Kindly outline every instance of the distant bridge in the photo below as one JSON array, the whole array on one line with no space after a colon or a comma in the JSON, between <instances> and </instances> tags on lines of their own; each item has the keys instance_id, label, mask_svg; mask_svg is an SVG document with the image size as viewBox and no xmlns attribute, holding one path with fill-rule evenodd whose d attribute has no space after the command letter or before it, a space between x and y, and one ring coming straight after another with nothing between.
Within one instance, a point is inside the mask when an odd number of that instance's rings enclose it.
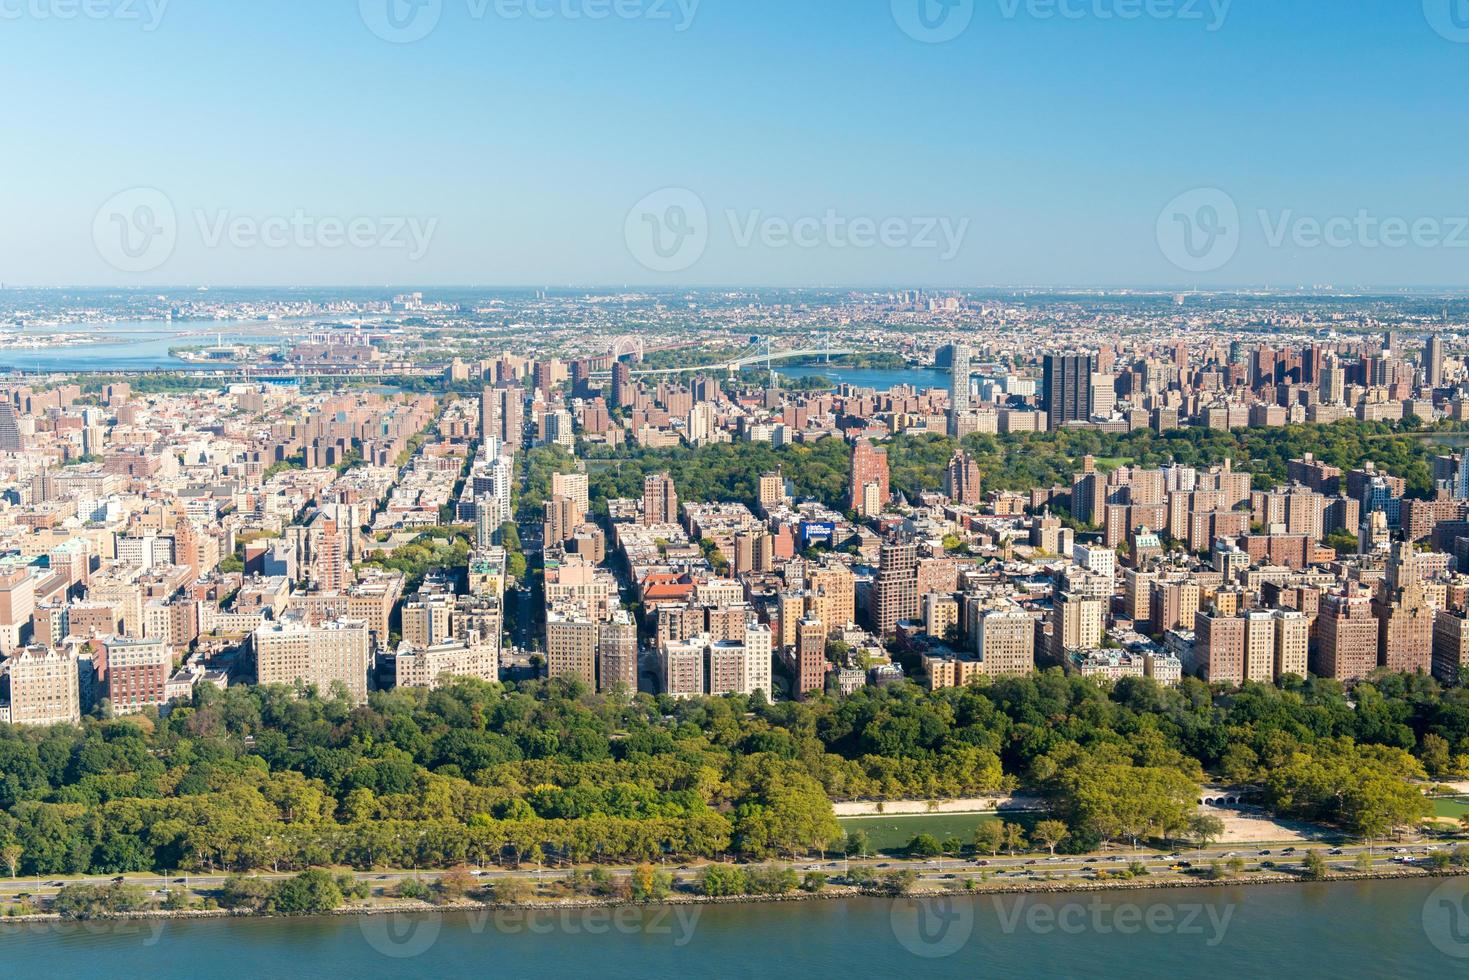
<instances>
[{"instance_id":1,"label":"distant bridge","mask_svg":"<svg viewBox=\"0 0 1469 980\"><path fill-rule=\"evenodd\" d=\"M668 368L637 370L631 372L632 376L667 376L698 372L724 372L735 374L747 367L809 357L835 357L852 355L859 352L845 349L821 348L789 351L753 353L730 360L709 364L700 364ZM593 372L592 378L610 378L610 371Z\"/></svg>"}]
</instances>

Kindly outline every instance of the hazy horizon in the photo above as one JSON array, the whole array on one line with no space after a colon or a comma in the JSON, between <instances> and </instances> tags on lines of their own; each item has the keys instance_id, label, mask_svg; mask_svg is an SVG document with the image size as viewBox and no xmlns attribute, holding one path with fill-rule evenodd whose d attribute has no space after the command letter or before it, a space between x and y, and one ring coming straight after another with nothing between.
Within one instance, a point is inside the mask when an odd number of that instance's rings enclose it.
<instances>
[{"instance_id":1,"label":"hazy horizon","mask_svg":"<svg viewBox=\"0 0 1469 980\"><path fill-rule=\"evenodd\" d=\"M16 93L4 117L13 151L0 166L0 282L33 286L317 285L445 287L477 282L624 288L1034 288L1200 290L1469 289L1469 205L1461 193L1466 110L1458 94L1469 59L1469 33L1446 0L1378 6L1219 0L880 0L794 4L765 0L368 0L324 5L264 0L244 8L152 0L98 0L79 15L62 0L32 0L7 8L0 77Z\"/></svg>"}]
</instances>

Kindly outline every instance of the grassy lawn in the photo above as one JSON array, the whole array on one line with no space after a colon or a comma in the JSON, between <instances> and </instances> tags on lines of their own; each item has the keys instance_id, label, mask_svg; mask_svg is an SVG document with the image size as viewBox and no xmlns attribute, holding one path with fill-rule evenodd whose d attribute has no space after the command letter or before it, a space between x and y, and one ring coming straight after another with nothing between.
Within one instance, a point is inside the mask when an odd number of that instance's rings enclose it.
<instances>
[{"instance_id":1,"label":"grassy lawn","mask_svg":"<svg viewBox=\"0 0 1469 980\"><path fill-rule=\"evenodd\" d=\"M1457 819L1464 814L1469 811L1469 797L1457 797L1453 798L1441 798L1433 800L1435 815L1439 817L1447 817Z\"/></svg>"},{"instance_id":2,"label":"grassy lawn","mask_svg":"<svg viewBox=\"0 0 1469 980\"><path fill-rule=\"evenodd\" d=\"M978 825L1002 819L993 814L920 814L916 815L885 815L839 818L839 822L845 832L862 831L867 834L873 848L877 850L895 850L903 848L918 834L927 833L941 840L953 836L969 844ZM1028 827L1038 818L1032 814L1015 814L1004 817L1007 822L1018 823Z\"/></svg>"}]
</instances>

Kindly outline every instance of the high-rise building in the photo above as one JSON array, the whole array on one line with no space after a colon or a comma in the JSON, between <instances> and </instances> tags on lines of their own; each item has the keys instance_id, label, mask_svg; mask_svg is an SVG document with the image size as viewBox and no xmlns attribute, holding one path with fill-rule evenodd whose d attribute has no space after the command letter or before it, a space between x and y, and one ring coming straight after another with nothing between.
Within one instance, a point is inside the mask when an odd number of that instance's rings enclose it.
<instances>
[{"instance_id":1,"label":"high-rise building","mask_svg":"<svg viewBox=\"0 0 1469 980\"><path fill-rule=\"evenodd\" d=\"M692 406L687 416L686 429L687 440L691 446L702 446L711 442L714 436L716 416L714 405L708 402L701 402Z\"/></svg>"},{"instance_id":2,"label":"high-rise building","mask_svg":"<svg viewBox=\"0 0 1469 980\"><path fill-rule=\"evenodd\" d=\"M949 434L958 437L961 420L969 413L971 404L971 382L972 378L971 357L969 348L963 344L955 344L952 351L950 405L948 420Z\"/></svg>"},{"instance_id":3,"label":"high-rise building","mask_svg":"<svg viewBox=\"0 0 1469 980\"><path fill-rule=\"evenodd\" d=\"M418 594L405 602L400 613L402 639L411 647L422 649L438 645L453 638L452 622L455 605L454 596L446 593Z\"/></svg>"},{"instance_id":4,"label":"high-rise building","mask_svg":"<svg viewBox=\"0 0 1469 980\"><path fill-rule=\"evenodd\" d=\"M0 452L21 452L24 448L24 441L19 426L19 418L15 407L8 397L0 397Z\"/></svg>"},{"instance_id":5,"label":"high-rise building","mask_svg":"<svg viewBox=\"0 0 1469 980\"><path fill-rule=\"evenodd\" d=\"M553 473L551 480L551 492L553 497L565 497L573 500L583 515L589 510L589 479L587 474L582 471L572 473Z\"/></svg>"},{"instance_id":6,"label":"high-rise building","mask_svg":"<svg viewBox=\"0 0 1469 980\"><path fill-rule=\"evenodd\" d=\"M148 707L159 707L167 703L166 686L173 666L171 652L162 640L113 637L104 641L108 697L116 714L138 713Z\"/></svg>"},{"instance_id":7,"label":"high-rise building","mask_svg":"<svg viewBox=\"0 0 1469 980\"><path fill-rule=\"evenodd\" d=\"M672 478L668 473L646 476L643 491L643 523L647 526L678 523L679 517L679 507L676 487Z\"/></svg>"},{"instance_id":8,"label":"high-rise building","mask_svg":"<svg viewBox=\"0 0 1469 980\"><path fill-rule=\"evenodd\" d=\"M397 687L416 687L436 689L455 678L473 678L492 682L498 678L498 651L494 645L452 640L421 648L405 645L398 652L395 666Z\"/></svg>"},{"instance_id":9,"label":"high-rise building","mask_svg":"<svg viewBox=\"0 0 1469 980\"><path fill-rule=\"evenodd\" d=\"M1049 428L1055 431L1071 421L1087 421L1091 415L1092 376L1096 359L1088 355L1078 354L1047 354L1044 359L1043 393Z\"/></svg>"},{"instance_id":10,"label":"high-rise building","mask_svg":"<svg viewBox=\"0 0 1469 980\"><path fill-rule=\"evenodd\" d=\"M1469 620L1460 612L1440 608L1436 613L1433 656L1433 676L1442 683L1448 685L1458 685L1469 673Z\"/></svg>"},{"instance_id":11,"label":"high-rise building","mask_svg":"<svg viewBox=\"0 0 1469 980\"><path fill-rule=\"evenodd\" d=\"M873 628L881 637L895 634L898 623L917 618L919 611L916 546L912 543L886 542L881 546L878 572L874 585Z\"/></svg>"},{"instance_id":12,"label":"high-rise building","mask_svg":"<svg viewBox=\"0 0 1469 980\"><path fill-rule=\"evenodd\" d=\"M1378 664L1396 673L1411 672L1430 673L1433 663L1434 629L1435 613L1426 601L1412 544L1404 540L1394 543L1386 569L1386 575L1373 602L1373 611L1379 621Z\"/></svg>"},{"instance_id":13,"label":"high-rise building","mask_svg":"<svg viewBox=\"0 0 1469 980\"><path fill-rule=\"evenodd\" d=\"M613 408L621 408L630 407L635 400L635 389L629 364L619 360L612 365L609 405Z\"/></svg>"},{"instance_id":14,"label":"high-rise building","mask_svg":"<svg viewBox=\"0 0 1469 980\"><path fill-rule=\"evenodd\" d=\"M975 650L982 663L984 674L991 676L1006 676L1030 673L1035 667L1034 649L1035 633L1035 621L1029 613L1017 608L987 611L980 615L975 632Z\"/></svg>"},{"instance_id":15,"label":"high-rise building","mask_svg":"<svg viewBox=\"0 0 1469 980\"><path fill-rule=\"evenodd\" d=\"M707 635L699 635L683 641L671 641L663 644L660 650L660 663L662 675L663 693L676 697L691 697L703 695L705 691L704 671L705 665L705 650L711 641Z\"/></svg>"},{"instance_id":16,"label":"high-rise building","mask_svg":"<svg viewBox=\"0 0 1469 980\"><path fill-rule=\"evenodd\" d=\"M807 568L805 583L807 592L806 609L809 614L836 629L855 623L855 577L849 567L835 562L830 565Z\"/></svg>"},{"instance_id":17,"label":"high-rise building","mask_svg":"<svg viewBox=\"0 0 1469 980\"><path fill-rule=\"evenodd\" d=\"M1224 614L1216 609L1200 612L1195 616L1193 655L1193 662L1187 666L1208 681L1237 685L1244 681L1246 670L1246 622L1242 617Z\"/></svg>"},{"instance_id":18,"label":"high-rise building","mask_svg":"<svg viewBox=\"0 0 1469 980\"><path fill-rule=\"evenodd\" d=\"M0 655L7 654L21 647L26 640L35 606L35 590L36 580L26 567L10 567L0 574Z\"/></svg>"},{"instance_id":19,"label":"high-rise building","mask_svg":"<svg viewBox=\"0 0 1469 980\"><path fill-rule=\"evenodd\" d=\"M504 385L482 389L480 435L483 444L488 444L491 439L499 440L508 454L517 452L524 442L524 391L519 387Z\"/></svg>"},{"instance_id":20,"label":"high-rise building","mask_svg":"<svg viewBox=\"0 0 1469 980\"><path fill-rule=\"evenodd\" d=\"M1443 384L1444 376L1444 366L1445 354L1443 341L1439 334L1435 333L1428 338L1425 350L1424 363L1425 382L1429 388L1436 388ZM0 431L3 431L3 422L0 422Z\"/></svg>"},{"instance_id":21,"label":"high-rise building","mask_svg":"<svg viewBox=\"0 0 1469 980\"><path fill-rule=\"evenodd\" d=\"M885 509L891 496L888 457L885 449L879 449L866 440L859 440L853 448L848 497L848 508L862 516L876 516Z\"/></svg>"},{"instance_id":22,"label":"high-rise building","mask_svg":"<svg viewBox=\"0 0 1469 980\"><path fill-rule=\"evenodd\" d=\"M808 617L798 623L798 637L793 659L795 692L799 696L820 692L824 689L827 664L826 655L827 627L820 620Z\"/></svg>"},{"instance_id":23,"label":"high-rise building","mask_svg":"<svg viewBox=\"0 0 1469 980\"><path fill-rule=\"evenodd\" d=\"M1098 649L1101 645L1105 621L1106 600L1086 598L1062 592L1054 597L1051 618L1052 631L1050 656L1054 661L1061 662L1068 651Z\"/></svg>"},{"instance_id":24,"label":"high-rise building","mask_svg":"<svg viewBox=\"0 0 1469 980\"><path fill-rule=\"evenodd\" d=\"M547 676L578 680L594 691L597 684L596 661L600 638L600 627L596 621L575 617L567 617L553 611L548 613L546 626Z\"/></svg>"},{"instance_id":25,"label":"high-rise building","mask_svg":"<svg viewBox=\"0 0 1469 980\"><path fill-rule=\"evenodd\" d=\"M982 497L982 489L980 472L976 460L961 449L949 462L946 470L944 490L946 495L956 503L967 505L977 505Z\"/></svg>"},{"instance_id":26,"label":"high-rise building","mask_svg":"<svg viewBox=\"0 0 1469 980\"><path fill-rule=\"evenodd\" d=\"M598 691L605 694L621 688L630 694L638 692L638 633L636 625L627 611L621 610L614 614L613 621L600 624L599 631L597 657Z\"/></svg>"},{"instance_id":27,"label":"high-rise building","mask_svg":"<svg viewBox=\"0 0 1469 980\"><path fill-rule=\"evenodd\" d=\"M544 504L544 542L547 547L562 545L569 540L582 522L584 516L573 499L557 496Z\"/></svg>"},{"instance_id":28,"label":"high-rise building","mask_svg":"<svg viewBox=\"0 0 1469 980\"><path fill-rule=\"evenodd\" d=\"M75 647L69 646L60 649L32 646L23 649L8 661L10 684L10 723L19 726L44 726L81 723L81 710L79 679L79 659Z\"/></svg>"},{"instance_id":29,"label":"high-rise building","mask_svg":"<svg viewBox=\"0 0 1469 980\"><path fill-rule=\"evenodd\" d=\"M775 472L762 474L759 483L759 501L762 512L768 514L789 499L786 490L785 479L781 470Z\"/></svg>"},{"instance_id":30,"label":"high-rise building","mask_svg":"<svg viewBox=\"0 0 1469 980\"><path fill-rule=\"evenodd\" d=\"M1308 671L1311 620L1305 613L1291 609L1280 609L1273 612L1276 621L1275 670L1276 679L1289 675L1306 678Z\"/></svg>"},{"instance_id":31,"label":"high-rise building","mask_svg":"<svg viewBox=\"0 0 1469 980\"><path fill-rule=\"evenodd\" d=\"M747 626L744 644L745 658L744 681L744 694L751 695L760 690L769 699L772 694L772 665L774 648L772 631L769 626L762 623L752 623Z\"/></svg>"},{"instance_id":32,"label":"high-rise building","mask_svg":"<svg viewBox=\"0 0 1469 980\"><path fill-rule=\"evenodd\" d=\"M314 686L324 695L329 694L336 683L343 685L349 698L361 705L368 701L368 677L372 663L372 651L368 623L358 620L340 620L311 626L300 620L286 620L267 624L257 629L253 636L258 683L262 685ZM109 677L111 672L111 655L109 649Z\"/></svg>"},{"instance_id":33,"label":"high-rise building","mask_svg":"<svg viewBox=\"0 0 1469 980\"><path fill-rule=\"evenodd\" d=\"M1317 656L1311 671L1317 675L1341 681L1354 681L1368 676L1378 665L1379 624L1373 613L1371 600L1367 595L1349 591L1342 593L1329 593L1322 596L1317 624Z\"/></svg>"}]
</instances>

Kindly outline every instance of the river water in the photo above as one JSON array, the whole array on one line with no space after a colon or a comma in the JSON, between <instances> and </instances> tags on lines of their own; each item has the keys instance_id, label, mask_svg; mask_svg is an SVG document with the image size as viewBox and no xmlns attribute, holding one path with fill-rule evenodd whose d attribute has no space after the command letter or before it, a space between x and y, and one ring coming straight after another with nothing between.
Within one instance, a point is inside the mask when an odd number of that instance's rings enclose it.
<instances>
[{"instance_id":1,"label":"river water","mask_svg":"<svg viewBox=\"0 0 1469 980\"><path fill-rule=\"evenodd\" d=\"M102 975L174 980L223 977L587 977L606 980L680 976L807 980L824 977L1023 978L1118 977L1443 977L1469 974L1469 878L1324 884L1126 891L1046 896L989 896L926 901L869 899L775 904L552 912L470 913L279 920L260 919L0 926L0 960L14 977Z\"/></svg>"},{"instance_id":2,"label":"river water","mask_svg":"<svg viewBox=\"0 0 1469 980\"><path fill-rule=\"evenodd\" d=\"M131 321L123 321L13 329L6 334L7 345L0 349L0 370L19 370L30 372L137 370L198 370L209 366L177 359L169 354L170 348L211 346L222 340L226 344L276 345L284 338L296 340L311 327L306 321L241 322L189 321ZM48 343L48 338L58 334L96 338L60 346Z\"/></svg>"},{"instance_id":3,"label":"river water","mask_svg":"<svg viewBox=\"0 0 1469 980\"><path fill-rule=\"evenodd\" d=\"M803 378L814 376L826 377L834 384L843 384L886 391L900 385L910 385L921 391L933 388L948 388L950 384L949 372L927 368L906 368L892 369L852 368L835 365L810 365L776 369L780 376L790 378Z\"/></svg>"}]
</instances>

